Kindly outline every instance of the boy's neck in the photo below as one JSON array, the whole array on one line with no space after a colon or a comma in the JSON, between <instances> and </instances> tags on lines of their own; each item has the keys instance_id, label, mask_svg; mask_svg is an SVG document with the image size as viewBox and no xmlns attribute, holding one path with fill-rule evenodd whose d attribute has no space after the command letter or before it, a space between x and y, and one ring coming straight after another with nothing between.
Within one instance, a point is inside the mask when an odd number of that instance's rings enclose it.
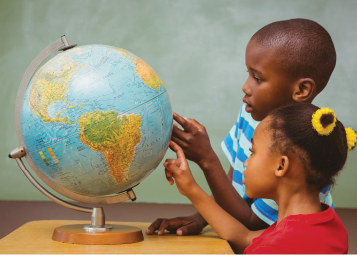
<instances>
[{"instance_id":1,"label":"boy's neck","mask_svg":"<svg viewBox=\"0 0 357 255\"><path fill-rule=\"evenodd\" d=\"M293 191L289 188L287 189L281 190L280 195L276 201L279 207L278 214L277 224L282 220L288 216L292 215L317 213L323 211L321 203L319 197L319 192L311 192L306 189L302 189Z\"/></svg>"}]
</instances>

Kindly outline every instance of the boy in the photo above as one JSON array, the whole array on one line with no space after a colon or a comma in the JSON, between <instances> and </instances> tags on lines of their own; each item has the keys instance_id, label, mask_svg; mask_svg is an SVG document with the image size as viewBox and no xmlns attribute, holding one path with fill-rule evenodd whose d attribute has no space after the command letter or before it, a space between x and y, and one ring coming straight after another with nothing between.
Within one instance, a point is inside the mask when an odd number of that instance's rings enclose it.
<instances>
[{"instance_id":1,"label":"boy","mask_svg":"<svg viewBox=\"0 0 357 255\"><path fill-rule=\"evenodd\" d=\"M228 175L229 182L233 185L227 185L227 176L211 146L205 128L195 120L183 118L174 112L174 118L185 130L180 129L175 125L173 131L172 140L178 144L184 151L186 158L198 164L204 173L215 200L222 208L251 230L258 230L266 228L277 220L278 207L274 201L266 199L250 199L245 193L245 189L242 183L245 160L249 157L253 133L257 125L270 112L280 106L298 102L311 102L325 87L336 64L336 53L331 37L325 29L314 21L303 19L294 19L271 23L254 34L246 47L246 65L248 69L249 76L243 87L244 96L243 100L244 104L240 112L236 123L222 143L222 148L230 162L231 166ZM165 230L176 231L177 235L199 234L207 223L200 214L196 213L195 215L170 219L158 219L150 225L146 233L153 234L157 229L160 236ZM328 185L320 194L320 200L333 207Z\"/></svg>"}]
</instances>

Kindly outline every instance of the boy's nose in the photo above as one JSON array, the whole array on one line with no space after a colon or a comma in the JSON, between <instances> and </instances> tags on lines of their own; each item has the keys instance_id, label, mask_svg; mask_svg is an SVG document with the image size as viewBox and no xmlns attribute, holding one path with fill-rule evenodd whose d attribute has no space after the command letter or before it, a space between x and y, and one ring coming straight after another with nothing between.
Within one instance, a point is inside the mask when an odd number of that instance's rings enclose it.
<instances>
[{"instance_id":1,"label":"boy's nose","mask_svg":"<svg viewBox=\"0 0 357 255\"><path fill-rule=\"evenodd\" d=\"M242 90L246 95L251 96L251 90L249 89L248 80L247 80L244 85L243 84Z\"/></svg>"}]
</instances>

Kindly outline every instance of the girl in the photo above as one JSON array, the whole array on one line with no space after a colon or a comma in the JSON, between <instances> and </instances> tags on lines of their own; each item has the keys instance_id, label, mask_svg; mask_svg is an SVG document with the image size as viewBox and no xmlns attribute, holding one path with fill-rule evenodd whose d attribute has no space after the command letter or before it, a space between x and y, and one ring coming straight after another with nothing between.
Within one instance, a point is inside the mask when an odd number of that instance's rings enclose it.
<instances>
[{"instance_id":1,"label":"girl","mask_svg":"<svg viewBox=\"0 0 357 255\"><path fill-rule=\"evenodd\" d=\"M320 203L319 194L323 187L333 184L335 177L345 164L348 152L355 147L357 139L357 133L350 128L345 129L332 110L325 108L320 109L313 105L305 103L291 105L279 108L271 112L257 127L252 138L252 155L245 161L244 181L246 193L250 198L265 198L272 199L279 205L278 221L265 230L251 231L216 204L199 186L195 181L191 173L183 151L178 145L171 141L169 146L177 153L177 159L169 159L164 163L166 176L171 185L176 181L177 188L181 194L187 196L199 212L220 237L229 241L234 252L241 253L348 253L348 237L345 228L337 215L329 205Z\"/></svg>"}]
</instances>

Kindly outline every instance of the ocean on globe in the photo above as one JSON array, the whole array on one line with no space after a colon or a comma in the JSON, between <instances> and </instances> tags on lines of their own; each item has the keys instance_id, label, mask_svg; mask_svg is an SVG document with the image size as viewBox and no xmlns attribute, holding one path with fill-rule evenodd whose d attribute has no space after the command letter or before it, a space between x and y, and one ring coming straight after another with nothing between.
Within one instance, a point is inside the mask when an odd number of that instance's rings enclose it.
<instances>
[{"instance_id":1,"label":"ocean on globe","mask_svg":"<svg viewBox=\"0 0 357 255\"><path fill-rule=\"evenodd\" d=\"M90 196L103 196L122 192L136 185L146 178L158 165L163 158L170 140L172 129L172 112L170 99L161 80L150 66L132 53L120 48L103 45L86 45L65 51L52 58L37 71L30 82L23 99L20 118L22 135L27 153L38 169L49 179L58 185L80 194Z\"/></svg>"}]
</instances>

